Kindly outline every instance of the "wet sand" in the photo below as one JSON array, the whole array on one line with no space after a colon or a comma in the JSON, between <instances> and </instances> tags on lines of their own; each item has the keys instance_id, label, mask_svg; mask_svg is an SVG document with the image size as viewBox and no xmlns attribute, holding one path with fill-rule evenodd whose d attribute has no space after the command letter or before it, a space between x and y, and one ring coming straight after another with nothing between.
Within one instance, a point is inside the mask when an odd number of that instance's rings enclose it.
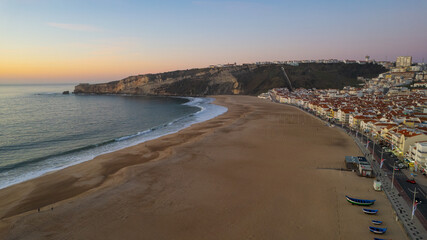
<instances>
[{"instance_id":1,"label":"wet sand","mask_svg":"<svg viewBox=\"0 0 427 240\"><path fill-rule=\"evenodd\" d=\"M229 108L228 112L214 119L194 125L177 133L98 157L93 160L0 190L0 239L371 239L376 236L368 231L372 219L382 220L389 231L381 238L394 239L407 239L405 232L399 223L394 220L393 210L384 193L372 190L373 179L359 177L353 172L334 170L345 167L344 160L345 155L361 155L351 138L338 129L329 127L313 117L295 108L247 96L215 96L216 102ZM361 207L350 205L345 198L346 194L356 197L377 200L374 206L380 212L374 217L364 214Z\"/></svg>"}]
</instances>

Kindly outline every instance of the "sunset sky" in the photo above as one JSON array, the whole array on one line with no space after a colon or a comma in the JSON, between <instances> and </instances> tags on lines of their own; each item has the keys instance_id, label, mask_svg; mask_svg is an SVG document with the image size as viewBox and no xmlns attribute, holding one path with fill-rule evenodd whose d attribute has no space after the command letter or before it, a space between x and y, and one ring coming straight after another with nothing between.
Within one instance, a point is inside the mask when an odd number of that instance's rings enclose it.
<instances>
[{"instance_id":1,"label":"sunset sky","mask_svg":"<svg viewBox=\"0 0 427 240\"><path fill-rule=\"evenodd\" d=\"M395 61L396 55L411 56L418 62L427 61L427 0L367 0L351 1L333 0L317 1L313 0L283 1L276 0L252 1L176 1L162 0L152 1L106 0L0 0L0 83L87 82L105 82L120 79L131 75L201 67L223 63L245 63L261 61L316 59L363 59L366 54L374 59Z\"/></svg>"}]
</instances>

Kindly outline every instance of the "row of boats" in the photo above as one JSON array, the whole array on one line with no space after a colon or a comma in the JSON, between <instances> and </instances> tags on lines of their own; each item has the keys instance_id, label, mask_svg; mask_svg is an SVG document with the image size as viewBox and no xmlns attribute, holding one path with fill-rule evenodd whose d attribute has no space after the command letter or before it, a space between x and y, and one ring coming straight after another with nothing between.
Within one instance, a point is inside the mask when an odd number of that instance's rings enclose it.
<instances>
[{"instance_id":1,"label":"row of boats","mask_svg":"<svg viewBox=\"0 0 427 240\"><path fill-rule=\"evenodd\" d=\"M351 203L353 205L366 206L370 206L374 204L376 200L369 200L353 198L348 196L346 196L347 201ZM377 234L384 234L387 230L387 228L381 228L377 227L369 226L369 230L374 233ZM374 215L377 214L378 210L374 209L363 208L362 211L366 214ZM381 225L382 223L382 221L376 220L372 220L372 223L375 225ZM375 238L373 239L376 240L383 240L385 239Z\"/></svg>"}]
</instances>

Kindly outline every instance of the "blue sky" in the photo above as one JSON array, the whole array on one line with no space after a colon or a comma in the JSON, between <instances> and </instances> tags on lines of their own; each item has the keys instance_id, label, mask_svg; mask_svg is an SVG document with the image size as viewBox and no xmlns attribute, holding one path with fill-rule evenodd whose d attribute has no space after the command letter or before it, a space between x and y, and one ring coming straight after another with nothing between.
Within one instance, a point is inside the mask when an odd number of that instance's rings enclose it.
<instances>
[{"instance_id":1,"label":"blue sky","mask_svg":"<svg viewBox=\"0 0 427 240\"><path fill-rule=\"evenodd\" d=\"M69 0L0 0L0 82L65 82L74 81L101 82L119 79L130 75L209 66L211 64L234 62L241 63L261 61L334 58L343 59L363 59L366 54L377 60L394 60L398 55L412 55L415 61L427 60L427 13L427 0L397 1L393 0L349 1L164 1Z\"/></svg>"}]
</instances>

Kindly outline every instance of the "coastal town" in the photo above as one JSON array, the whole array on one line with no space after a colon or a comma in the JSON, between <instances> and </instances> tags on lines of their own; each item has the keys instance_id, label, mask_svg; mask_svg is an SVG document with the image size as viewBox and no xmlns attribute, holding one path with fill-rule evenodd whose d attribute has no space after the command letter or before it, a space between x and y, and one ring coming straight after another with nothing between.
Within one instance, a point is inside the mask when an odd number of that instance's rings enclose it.
<instances>
[{"instance_id":1,"label":"coastal town","mask_svg":"<svg viewBox=\"0 0 427 240\"><path fill-rule=\"evenodd\" d=\"M267 98L278 102L297 106L312 113L333 124L341 125L366 136L376 143L384 147L395 155L410 171L420 173L425 175L427 171L427 67L424 63L418 64L412 64L412 57L398 57L396 63L378 62L389 70L375 78L367 78L359 77L360 87L345 87L341 89L305 89L301 88L291 91L287 88L276 88L258 96L262 98ZM370 61L367 55L366 62L377 63L374 61ZM355 61L354 64L361 64Z\"/></svg>"},{"instance_id":2,"label":"coastal town","mask_svg":"<svg viewBox=\"0 0 427 240\"><path fill-rule=\"evenodd\" d=\"M427 210L425 206L426 199L427 167L427 67L424 63L420 64L413 64L411 56L398 57L395 63L386 64L380 63L389 70L374 78L358 77L359 87L349 86L339 89L293 89L289 80L287 84L288 88L275 88L257 96L261 98L268 99L274 102L295 106L321 119L330 127L340 127L352 137L364 155L357 157L345 156L346 170L356 171L360 176L375 177L374 184L374 190L382 190L381 184L387 184L383 189L394 207L396 216L401 221L411 239L419 239L419 232L412 227L412 219L414 215L418 217L420 224L427 228ZM402 212L402 206L408 204L407 212ZM373 160L370 162L366 161L366 157ZM393 187L399 189L394 192Z\"/></svg>"},{"instance_id":3,"label":"coastal town","mask_svg":"<svg viewBox=\"0 0 427 240\"><path fill-rule=\"evenodd\" d=\"M198 0L188 1L0 0L0 27L4 33L0 39L0 240L47 240L70 239L111 240L186 240L191 239L214 240L288 240L312 239L343 240L427 240L427 34L425 30L427 1L356 1Z\"/></svg>"},{"instance_id":4,"label":"coastal town","mask_svg":"<svg viewBox=\"0 0 427 240\"><path fill-rule=\"evenodd\" d=\"M351 60L347 59L343 60L337 59L328 59L306 60L297 60L275 61L260 61L253 63L242 63L242 65L251 66L270 65L277 64L294 66L298 66L301 64L335 64L339 63L350 64L358 64L363 65L371 63L381 65L388 69L393 67L394 63L389 61L379 61L371 60L369 56L365 56L365 60ZM238 66L238 63L228 63L226 64L215 64L209 65L209 68L224 68ZM412 66L414 70L418 71L422 71L423 67ZM412 62L412 57L407 57L408 60ZM396 71L400 71L401 69L396 68Z\"/></svg>"}]
</instances>

